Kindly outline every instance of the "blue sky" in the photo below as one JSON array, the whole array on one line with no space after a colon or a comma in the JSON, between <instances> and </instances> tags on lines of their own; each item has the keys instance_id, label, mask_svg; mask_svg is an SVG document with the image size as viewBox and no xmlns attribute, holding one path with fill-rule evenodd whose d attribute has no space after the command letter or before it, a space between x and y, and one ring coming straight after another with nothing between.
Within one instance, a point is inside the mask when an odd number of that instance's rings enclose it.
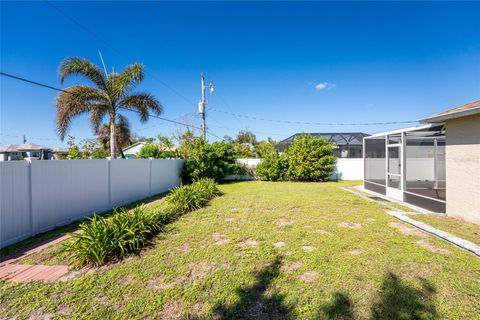
<instances>
[{"instance_id":1,"label":"blue sky","mask_svg":"<svg viewBox=\"0 0 480 320\"><path fill-rule=\"evenodd\" d=\"M397 3L259 2L193 2L162 3L144 2L53 2L56 6L80 23L84 27L79 27L45 2L1 2L1 71L60 87L57 71L60 61L69 56L82 56L100 64L98 49L102 53L108 68L118 70L133 62L145 63L147 70L146 81L137 89L153 93L164 105L164 117L199 124L196 103L200 97L200 72L206 72L207 80L215 82L216 92L207 97L210 108L261 118L296 121L353 123L415 120L480 98L480 3L414 2ZM32 142L53 146L66 145L59 141L54 130L56 92L1 77L0 144L20 143L23 133ZM241 129L252 130L260 140L270 137L278 141L297 132L361 131L371 133L403 127L407 125L347 126L321 126L277 123L248 119L208 110L207 125L217 136L234 135ZM155 119L142 125L135 114L127 112L134 132L144 136L168 135L178 130L178 126ZM93 136L86 117L80 117L74 122L70 132L78 141ZM71 78L63 87L84 81Z\"/></svg>"}]
</instances>

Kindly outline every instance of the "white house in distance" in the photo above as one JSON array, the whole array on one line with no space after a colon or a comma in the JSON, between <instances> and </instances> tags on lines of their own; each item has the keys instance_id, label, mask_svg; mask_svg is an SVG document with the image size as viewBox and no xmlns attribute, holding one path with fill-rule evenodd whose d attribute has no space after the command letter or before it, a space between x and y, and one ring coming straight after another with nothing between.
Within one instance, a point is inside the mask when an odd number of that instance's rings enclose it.
<instances>
[{"instance_id":1,"label":"white house in distance","mask_svg":"<svg viewBox=\"0 0 480 320\"><path fill-rule=\"evenodd\" d=\"M440 212L480 224L480 100L419 120L426 125L376 134L369 137L364 138L364 188L435 212Z\"/></svg>"},{"instance_id":2,"label":"white house in distance","mask_svg":"<svg viewBox=\"0 0 480 320\"><path fill-rule=\"evenodd\" d=\"M11 144L6 146L0 146L0 161L10 161L26 159L35 160L46 160L52 158L52 150L51 148L31 143L25 143L20 145Z\"/></svg>"},{"instance_id":3,"label":"white house in distance","mask_svg":"<svg viewBox=\"0 0 480 320\"><path fill-rule=\"evenodd\" d=\"M124 155L126 159L134 159L136 158L138 153L143 146L147 144L148 143L144 141L140 141L122 149Z\"/></svg>"}]
</instances>

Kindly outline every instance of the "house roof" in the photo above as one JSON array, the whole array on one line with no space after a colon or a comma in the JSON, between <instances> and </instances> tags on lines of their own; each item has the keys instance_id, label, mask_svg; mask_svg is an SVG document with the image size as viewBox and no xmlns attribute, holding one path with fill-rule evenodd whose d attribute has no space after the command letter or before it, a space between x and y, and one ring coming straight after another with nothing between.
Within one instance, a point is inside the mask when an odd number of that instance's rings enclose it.
<instances>
[{"instance_id":1,"label":"house roof","mask_svg":"<svg viewBox=\"0 0 480 320\"><path fill-rule=\"evenodd\" d=\"M0 146L0 153L10 152L14 152L18 151L18 144L10 144L8 145Z\"/></svg>"},{"instance_id":2,"label":"house roof","mask_svg":"<svg viewBox=\"0 0 480 320\"><path fill-rule=\"evenodd\" d=\"M144 141L140 141L138 142L137 142L133 144L122 149L123 152L128 151L130 149L135 147L139 145L144 145L148 143Z\"/></svg>"},{"instance_id":3,"label":"house roof","mask_svg":"<svg viewBox=\"0 0 480 320\"><path fill-rule=\"evenodd\" d=\"M329 143L333 143L339 146L352 145L363 145L363 138L370 135L365 133L359 132L335 132L333 133L299 133L295 134L288 138L278 143L277 147L282 150L293 142L293 140L299 137L304 134L310 135L310 136L323 138L328 140Z\"/></svg>"},{"instance_id":4,"label":"house roof","mask_svg":"<svg viewBox=\"0 0 480 320\"><path fill-rule=\"evenodd\" d=\"M468 116L476 114L480 114L480 100L478 100L473 102L451 109L445 111L420 120L421 122L430 123L443 122L447 120Z\"/></svg>"},{"instance_id":5,"label":"house roof","mask_svg":"<svg viewBox=\"0 0 480 320\"><path fill-rule=\"evenodd\" d=\"M44 146L32 143L26 143L18 146L17 149L21 151L29 151L34 150L32 151L41 150L50 150L51 148Z\"/></svg>"}]
</instances>

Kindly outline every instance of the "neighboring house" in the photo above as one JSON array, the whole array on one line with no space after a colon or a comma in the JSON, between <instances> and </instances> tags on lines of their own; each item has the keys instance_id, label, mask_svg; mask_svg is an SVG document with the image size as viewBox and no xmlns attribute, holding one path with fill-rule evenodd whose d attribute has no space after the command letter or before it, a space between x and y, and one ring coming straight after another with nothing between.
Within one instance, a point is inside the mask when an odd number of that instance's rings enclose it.
<instances>
[{"instance_id":1,"label":"neighboring house","mask_svg":"<svg viewBox=\"0 0 480 320\"><path fill-rule=\"evenodd\" d=\"M65 148L53 148L51 153L50 158L52 160L58 160L67 159L68 153L69 153L69 149Z\"/></svg>"},{"instance_id":2,"label":"neighboring house","mask_svg":"<svg viewBox=\"0 0 480 320\"><path fill-rule=\"evenodd\" d=\"M475 223L480 223L480 100L432 116L419 121L429 124L421 126L376 134L364 139L364 188L432 211L445 213L451 216L456 216Z\"/></svg>"},{"instance_id":3,"label":"neighboring house","mask_svg":"<svg viewBox=\"0 0 480 320\"><path fill-rule=\"evenodd\" d=\"M12 144L4 146L0 146L0 161L7 161L22 160L23 158L23 154L18 149L19 145L15 144Z\"/></svg>"},{"instance_id":4,"label":"neighboring house","mask_svg":"<svg viewBox=\"0 0 480 320\"><path fill-rule=\"evenodd\" d=\"M368 134L359 132L347 132L343 133L305 133L313 137L318 137L326 139L330 143L334 143L336 146L334 150L334 154L339 158L362 158L363 142L363 138L369 136ZM293 140L303 135L303 133L298 133L282 141L277 144L277 149L282 153L288 146L292 144Z\"/></svg>"},{"instance_id":5,"label":"neighboring house","mask_svg":"<svg viewBox=\"0 0 480 320\"><path fill-rule=\"evenodd\" d=\"M142 147L149 143L142 141L138 142L137 142L129 146L122 149L124 155L126 159L134 159L136 158L138 153Z\"/></svg>"},{"instance_id":6,"label":"neighboring house","mask_svg":"<svg viewBox=\"0 0 480 320\"><path fill-rule=\"evenodd\" d=\"M51 158L51 154L52 150L47 147L35 144L29 143L25 143L20 145L8 145L0 148L0 161L12 161L25 159L34 160L47 160Z\"/></svg>"}]
</instances>

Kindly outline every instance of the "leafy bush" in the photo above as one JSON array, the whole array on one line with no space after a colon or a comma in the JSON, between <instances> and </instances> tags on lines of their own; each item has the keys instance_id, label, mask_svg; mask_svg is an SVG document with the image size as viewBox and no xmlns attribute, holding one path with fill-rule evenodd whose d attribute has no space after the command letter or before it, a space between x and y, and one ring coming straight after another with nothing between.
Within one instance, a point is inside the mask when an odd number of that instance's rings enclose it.
<instances>
[{"instance_id":1,"label":"leafy bush","mask_svg":"<svg viewBox=\"0 0 480 320\"><path fill-rule=\"evenodd\" d=\"M185 184L204 178L211 178L218 182L222 180L226 175L231 173L235 165L235 161L233 145L222 142L217 142L210 144L202 139L196 139L192 142L190 142L188 155L185 160L184 166L182 172L182 178Z\"/></svg>"},{"instance_id":2,"label":"leafy bush","mask_svg":"<svg viewBox=\"0 0 480 320\"><path fill-rule=\"evenodd\" d=\"M215 197L220 195L221 193L218 187L218 185L213 179L207 178L203 178L198 180L192 184L198 193L204 195L209 199L211 199Z\"/></svg>"},{"instance_id":3,"label":"leafy bush","mask_svg":"<svg viewBox=\"0 0 480 320\"><path fill-rule=\"evenodd\" d=\"M67 242L66 247L67 251L71 254L74 264L80 266L89 264L99 266L113 259L122 257L126 255L137 251L144 247L154 234L161 230L162 225L159 221L159 213L155 213L148 211L142 206L138 206L130 211L126 209L118 210L114 210L114 215L109 218L105 218L98 215L95 215L81 223L79 228L80 232L72 234L73 241Z\"/></svg>"},{"instance_id":4,"label":"leafy bush","mask_svg":"<svg viewBox=\"0 0 480 320\"><path fill-rule=\"evenodd\" d=\"M189 185L180 186L172 189L166 201L181 213L184 213L198 209L206 205L209 200L220 194L217 183L213 179L203 178Z\"/></svg>"},{"instance_id":5,"label":"leafy bush","mask_svg":"<svg viewBox=\"0 0 480 320\"><path fill-rule=\"evenodd\" d=\"M81 152L77 146L74 146L69 149L67 157L70 160L76 160L83 159L83 156Z\"/></svg>"},{"instance_id":6,"label":"leafy bush","mask_svg":"<svg viewBox=\"0 0 480 320\"><path fill-rule=\"evenodd\" d=\"M106 152L106 151L101 148L95 148L92 153L92 159L104 159L108 156L109 156Z\"/></svg>"},{"instance_id":7,"label":"leafy bush","mask_svg":"<svg viewBox=\"0 0 480 320\"><path fill-rule=\"evenodd\" d=\"M288 162L287 174L290 180L305 181L325 181L334 172L336 159L333 153L334 145L329 143L325 139L321 138L312 137L308 135L302 135L301 137L294 140L292 144L286 151L286 155Z\"/></svg>"},{"instance_id":8,"label":"leafy bush","mask_svg":"<svg viewBox=\"0 0 480 320\"><path fill-rule=\"evenodd\" d=\"M263 158L261 162L257 165L255 169L256 175L260 180L269 181L275 181L284 180L286 177L287 164L287 160L284 155L281 155L274 149L263 154Z\"/></svg>"},{"instance_id":9,"label":"leafy bush","mask_svg":"<svg viewBox=\"0 0 480 320\"><path fill-rule=\"evenodd\" d=\"M142 159L143 159L156 158L154 159L160 158L160 153L161 153L157 145L149 143L150 144L145 144L140 150L137 155L137 158Z\"/></svg>"}]
</instances>

